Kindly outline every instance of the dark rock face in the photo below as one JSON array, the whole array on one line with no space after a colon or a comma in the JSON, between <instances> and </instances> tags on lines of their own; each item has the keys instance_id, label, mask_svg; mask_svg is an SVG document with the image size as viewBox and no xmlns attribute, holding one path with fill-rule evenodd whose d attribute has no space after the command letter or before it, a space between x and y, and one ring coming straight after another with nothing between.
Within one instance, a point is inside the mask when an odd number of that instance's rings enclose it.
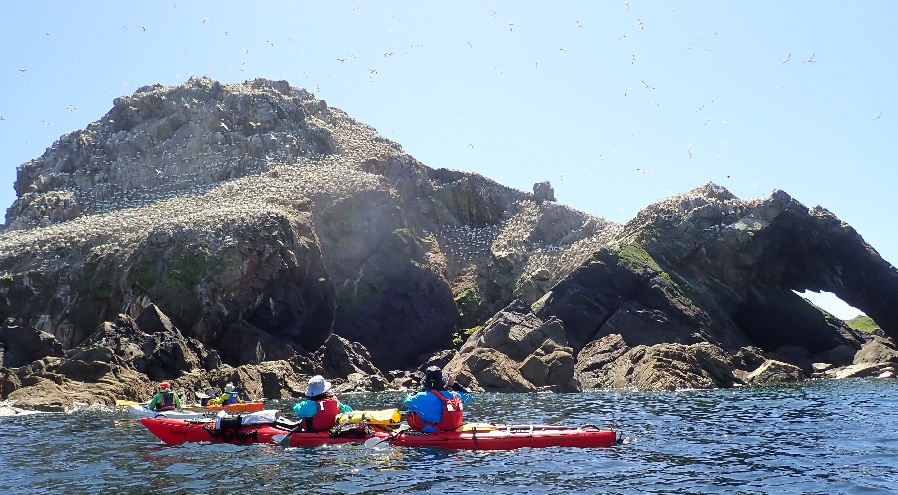
<instances>
[{"instance_id":1,"label":"dark rock face","mask_svg":"<svg viewBox=\"0 0 898 495\"><path fill-rule=\"evenodd\" d=\"M48 356L61 356L63 352L63 347L53 335L30 328L25 328L7 324L0 327L0 367L18 367Z\"/></svg>"},{"instance_id":2,"label":"dark rock face","mask_svg":"<svg viewBox=\"0 0 898 495\"><path fill-rule=\"evenodd\" d=\"M783 362L809 376L851 365L887 374L888 348L898 335L898 273L850 227L819 206L809 210L780 190L765 199L743 201L712 183L650 205L624 226L558 204L549 182L535 184L532 194L505 187L476 174L428 167L402 152L401 147L307 92L281 81L256 80L231 85L193 78L182 86L145 86L131 96L119 98L106 116L86 128L61 137L45 154L18 167L17 198L0 233L0 347L3 395L90 393L66 376L108 380L118 372L129 378L96 397L133 396L148 392L152 381L169 378L188 391L237 381L249 393L281 398L303 393L305 376L321 373L338 382L342 390L375 389L414 381L412 370L438 359L472 387L487 390L575 390L600 387L665 388L731 386L769 362ZM828 290L871 316L882 329L883 344L814 308L793 292ZM471 335L460 350L446 352L461 335ZM52 407L66 407L60 397Z\"/></svg>"},{"instance_id":3,"label":"dark rock face","mask_svg":"<svg viewBox=\"0 0 898 495\"><path fill-rule=\"evenodd\" d=\"M458 314L449 285L443 276L431 266L425 250L409 227L400 205L387 194L379 192L367 192L343 200L322 213L317 223L327 266L334 267L330 274L335 286L339 287L338 296L341 303L334 321L334 332L352 341L360 342L369 349L375 362L388 363L395 367L408 366L423 352L434 351L448 345L458 320Z\"/></svg>"}]
</instances>

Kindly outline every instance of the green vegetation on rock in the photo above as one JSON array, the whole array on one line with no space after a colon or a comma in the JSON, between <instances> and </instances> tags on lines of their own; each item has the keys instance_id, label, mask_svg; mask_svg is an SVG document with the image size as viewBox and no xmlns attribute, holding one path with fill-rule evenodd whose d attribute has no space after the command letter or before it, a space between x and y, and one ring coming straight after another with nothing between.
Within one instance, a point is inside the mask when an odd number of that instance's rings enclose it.
<instances>
[{"instance_id":1,"label":"green vegetation on rock","mask_svg":"<svg viewBox=\"0 0 898 495\"><path fill-rule=\"evenodd\" d=\"M630 243L621 247L618 253L620 264L625 267L634 272L640 272L647 268L659 273L664 272L661 268L644 248L640 245L636 243Z\"/></svg>"},{"instance_id":2,"label":"green vegetation on rock","mask_svg":"<svg viewBox=\"0 0 898 495\"><path fill-rule=\"evenodd\" d=\"M191 249L178 247L161 259L153 257L136 258L127 274L126 283L149 296L158 306L167 308L167 314L185 321L191 321L204 310L196 295L195 289L206 277L209 264L208 252L198 246Z\"/></svg>"},{"instance_id":3,"label":"green vegetation on rock","mask_svg":"<svg viewBox=\"0 0 898 495\"><path fill-rule=\"evenodd\" d=\"M871 333L880 328L873 319L867 316L860 315L856 317L846 321L845 322L850 328L867 333Z\"/></svg>"},{"instance_id":4,"label":"green vegetation on rock","mask_svg":"<svg viewBox=\"0 0 898 495\"><path fill-rule=\"evenodd\" d=\"M482 324L481 326L477 326L453 333L453 338L452 342L453 346L457 348L464 344L468 339L472 335L482 328L483 328Z\"/></svg>"},{"instance_id":5,"label":"green vegetation on rock","mask_svg":"<svg viewBox=\"0 0 898 495\"><path fill-rule=\"evenodd\" d=\"M453 298L460 313L462 325L469 325L477 321L483 308L483 298L479 288L475 283L470 283L460 288L460 292Z\"/></svg>"}]
</instances>

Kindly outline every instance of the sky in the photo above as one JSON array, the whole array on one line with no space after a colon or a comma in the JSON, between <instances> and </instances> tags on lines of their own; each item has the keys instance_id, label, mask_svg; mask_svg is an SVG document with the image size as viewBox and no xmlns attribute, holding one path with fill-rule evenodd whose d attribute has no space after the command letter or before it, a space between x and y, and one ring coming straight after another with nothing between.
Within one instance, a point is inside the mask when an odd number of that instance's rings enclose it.
<instances>
[{"instance_id":1,"label":"sky","mask_svg":"<svg viewBox=\"0 0 898 495\"><path fill-rule=\"evenodd\" d=\"M530 192L534 183L549 179L559 202L617 222L625 222L653 202L714 181L742 199L763 198L780 188L808 207L821 205L855 228L888 263L898 265L898 230L891 210L898 173L893 153L898 142L898 28L898 2L809 0L693 1L604 0L576 1L215 1L3 1L0 19L0 207L12 205L17 166L39 156L60 137L96 121L112 108L114 99L151 84L175 85L199 75L230 83L259 78L289 81L377 130L427 166L476 172L511 187ZM846 319L859 313L832 296L808 294L817 304Z\"/></svg>"}]
</instances>

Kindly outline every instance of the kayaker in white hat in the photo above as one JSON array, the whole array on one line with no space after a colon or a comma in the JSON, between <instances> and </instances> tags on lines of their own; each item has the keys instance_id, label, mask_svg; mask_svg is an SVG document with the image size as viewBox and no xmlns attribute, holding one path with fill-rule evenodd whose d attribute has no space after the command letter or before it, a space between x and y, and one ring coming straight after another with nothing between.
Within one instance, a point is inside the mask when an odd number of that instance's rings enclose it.
<instances>
[{"instance_id":1,"label":"kayaker in white hat","mask_svg":"<svg viewBox=\"0 0 898 495\"><path fill-rule=\"evenodd\" d=\"M353 411L352 407L339 401L337 397L331 392L332 385L320 375L315 375L309 381L306 393L307 398L296 404L293 409L296 415L304 421L304 431L312 431L316 432L327 431L334 427L336 423L335 418L338 414Z\"/></svg>"}]
</instances>

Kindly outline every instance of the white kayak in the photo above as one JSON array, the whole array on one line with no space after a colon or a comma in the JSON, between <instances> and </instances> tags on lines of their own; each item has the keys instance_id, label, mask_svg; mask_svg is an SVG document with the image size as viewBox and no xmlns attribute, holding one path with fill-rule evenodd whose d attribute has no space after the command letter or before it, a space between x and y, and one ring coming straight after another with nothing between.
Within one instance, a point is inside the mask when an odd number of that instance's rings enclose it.
<instances>
[{"instance_id":1,"label":"white kayak","mask_svg":"<svg viewBox=\"0 0 898 495\"><path fill-rule=\"evenodd\" d=\"M158 417L162 418L179 419L197 419L204 418L205 414L202 412L179 409L164 411L156 411L148 409L146 405L142 404L136 404L127 406L128 411L135 416L142 418L154 418Z\"/></svg>"}]
</instances>

